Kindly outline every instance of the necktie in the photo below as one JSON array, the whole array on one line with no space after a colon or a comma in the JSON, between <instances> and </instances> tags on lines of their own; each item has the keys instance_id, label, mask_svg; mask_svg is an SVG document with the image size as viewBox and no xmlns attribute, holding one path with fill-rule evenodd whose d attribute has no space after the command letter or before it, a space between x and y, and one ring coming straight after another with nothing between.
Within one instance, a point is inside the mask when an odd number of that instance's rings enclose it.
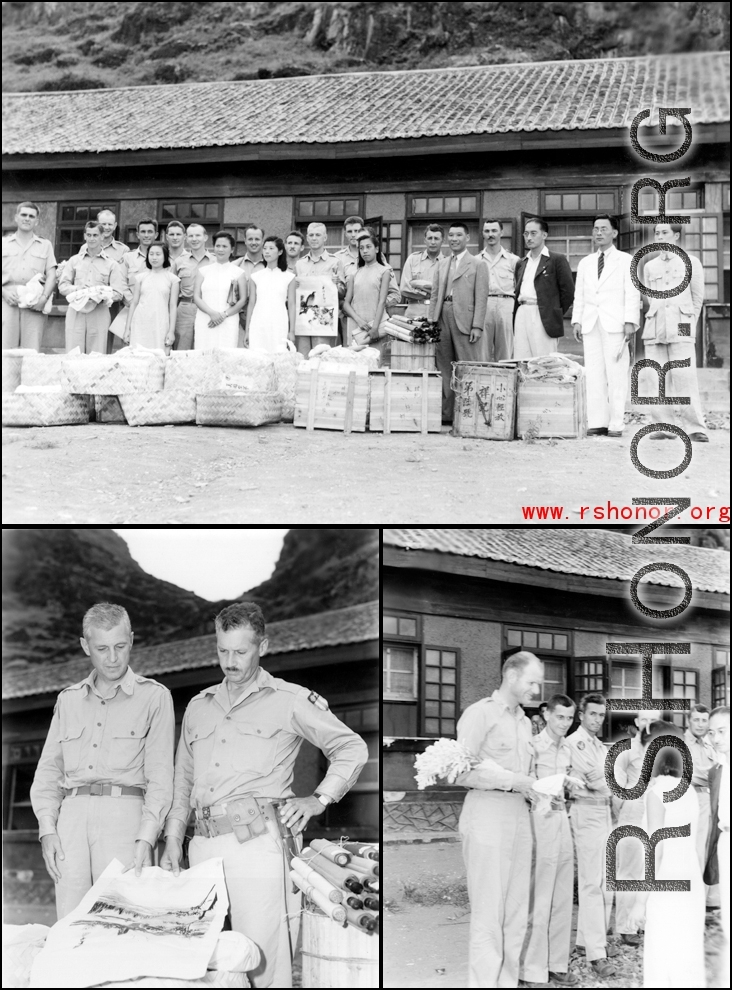
<instances>
[{"instance_id":1,"label":"necktie","mask_svg":"<svg viewBox=\"0 0 732 990\"><path fill-rule=\"evenodd\" d=\"M457 265L457 259L454 254L451 259L450 265L448 282L447 291L448 296L452 294L452 286L456 271Z\"/></svg>"},{"instance_id":2,"label":"necktie","mask_svg":"<svg viewBox=\"0 0 732 990\"><path fill-rule=\"evenodd\" d=\"M604 252L600 252L598 259L598 279L601 278L604 266Z\"/></svg>"}]
</instances>

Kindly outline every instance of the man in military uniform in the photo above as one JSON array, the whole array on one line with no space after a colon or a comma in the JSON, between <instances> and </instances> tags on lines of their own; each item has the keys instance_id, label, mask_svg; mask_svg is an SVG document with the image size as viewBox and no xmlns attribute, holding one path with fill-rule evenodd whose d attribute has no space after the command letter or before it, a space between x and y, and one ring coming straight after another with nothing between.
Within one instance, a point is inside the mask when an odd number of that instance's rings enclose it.
<instances>
[{"instance_id":1,"label":"man in military uniform","mask_svg":"<svg viewBox=\"0 0 732 990\"><path fill-rule=\"evenodd\" d=\"M114 857L137 870L152 863L152 851L172 803L174 716L171 692L158 682L134 673L128 665L133 639L129 617L123 607L105 603L95 605L84 614L81 646L95 668L86 679L60 692L30 793L47 870L55 882L58 920L72 912Z\"/></svg>"},{"instance_id":2,"label":"man in military uniform","mask_svg":"<svg viewBox=\"0 0 732 990\"><path fill-rule=\"evenodd\" d=\"M272 676L258 665L268 646L261 608L246 601L225 607L215 619L218 656L225 680L202 691L191 700L185 714L176 758L174 802L165 827L166 847L160 866L179 873L182 842L191 810L195 811L195 834L188 851L191 867L213 857L222 857L230 900L232 927L258 943L263 961L249 976L255 987L292 987L291 954L297 939L300 901L287 876L285 845L304 830L309 820L348 792L368 758L365 742L330 712L325 700L308 689ZM321 749L330 762L328 772L311 796L293 797L292 783L295 759L304 738Z\"/></svg>"},{"instance_id":3,"label":"man in military uniform","mask_svg":"<svg viewBox=\"0 0 732 990\"><path fill-rule=\"evenodd\" d=\"M455 782L469 788L461 813L459 828L461 833L471 909L469 948L469 987L508 987L517 985L520 956L527 926L532 850L532 840L527 801L535 779L530 775L532 726L521 705L529 703L543 681L543 664L535 655L522 650L505 660L501 688L467 708L458 722L458 740L482 765L458 775Z\"/></svg>"},{"instance_id":4,"label":"man in military uniform","mask_svg":"<svg viewBox=\"0 0 732 990\"><path fill-rule=\"evenodd\" d=\"M525 986L548 985L571 987L579 985L579 977L568 972L573 900L574 854L571 832L563 795L552 799L551 811L545 815L531 812L530 817L534 843L534 858L531 887L531 915L521 958L521 980ZM546 726L531 741L532 758L530 774L538 779L558 774L571 775L571 753L565 737L574 720L575 703L566 695L554 695L545 706Z\"/></svg>"},{"instance_id":5,"label":"man in military uniform","mask_svg":"<svg viewBox=\"0 0 732 990\"><path fill-rule=\"evenodd\" d=\"M601 733L606 711L606 699L600 694L591 693L584 696L579 703L580 726L567 740L571 752L572 776L582 780L584 786L577 791L570 814L570 818L577 855L579 906L576 946L585 948L587 958L596 975L603 979L615 973L613 965L608 961L607 932L612 905L612 892L606 892L604 881L607 839L611 829L610 804L610 792L605 779L604 769L606 749L597 737Z\"/></svg>"},{"instance_id":6,"label":"man in military uniform","mask_svg":"<svg viewBox=\"0 0 732 990\"><path fill-rule=\"evenodd\" d=\"M16 231L2 238L2 349L21 347L40 351L47 318L43 311L52 295L56 284L57 264L51 242L39 236L34 232L39 223L40 209L34 202L24 202L19 204L15 215ZM41 296L34 305L21 308L17 289L40 276L44 282Z\"/></svg>"},{"instance_id":7,"label":"man in military uniform","mask_svg":"<svg viewBox=\"0 0 732 990\"><path fill-rule=\"evenodd\" d=\"M615 761L614 770L616 782L623 788L630 789L638 783L647 746L642 737L644 732L653 721L660 719L659 711L639 711L634 720L637 731L631 742L630 748L622 752ZM634 838L623 838L616 845L616 876L618 880L642 879L645 875L644 860L644 849L640 841ZM615 928L624 943L638 948L642 941L631 918L632 909L636 899L636 893L632 891L615 891ZM626 825L641 826L645 805L644 796L634 800L624 800L613 796L612 802L617 818L617 826Z\"/></svg>"}]
</instances>

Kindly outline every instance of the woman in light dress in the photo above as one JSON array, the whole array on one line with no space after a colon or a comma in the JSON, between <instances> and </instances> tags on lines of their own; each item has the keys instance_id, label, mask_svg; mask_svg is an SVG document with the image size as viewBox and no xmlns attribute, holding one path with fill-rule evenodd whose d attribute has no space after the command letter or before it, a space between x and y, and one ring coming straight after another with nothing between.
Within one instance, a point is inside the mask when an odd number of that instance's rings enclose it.
<instances>
[{"instance_id":1,"label":"woman in light dress","mask_svg":"<svg viewBox=\"0 0 732 990\"><path fill-rule=\"evenodd\" d=\"M288 270L284 242L277 236L267 236L263 242L262 255L266 267L252 272L249 285L249 306L247 316L247 336L249 349L273 353L287 351L287 340L295 340L295 275Z\"/></svg>"},{"instance_id":2,"label":"woman in light dress","mask_svg":"<svg viewBox=\"0 0 732 990\"><path fill-rule=\"evenodd\" d=\"M631 914L632 920L641 928L645 916L645 931L643 951L643 987L648 988L670 987L685 988L705 987L704 937L706 893L696 849L699 809L696 791L691 785L680 798L664 804L664 793L674 789L681 782L682 758L680 750L665 746L656 755L650 784L645 793L645 811L642 827L649 837L660 828L690 826L690 835L662 839L655 847L655 880L684 880L689 882L690 890L638 892ZM650 725L643 744L660 735L683 736L681 729L672 723L657 721Z\"/></svg>"},{"instance_id":3,"label":"woman in light dress","mask_svg":"<svg viewBox=\"0 0 732 990\"><path fill-rule=\"evenodd\" d=\"M385 310L391 270L379 248L377 236L369 229L358 237L359 257L357 270L348 277L346 294L343 309L348 318L347 322L345 347L354 344L368 344L381 350L383 354L388 338L382 327L388 317Z\"/></svg>"},{"instance_id":4,"label":"woman in light dress","mask_svg":"<svg viewBox=\"0 0 732 990\"><path fill-rule=\"evenodd\" d=\"M124 340L132 346L141 346L153 349L164 349L168 355L173 342L180 280L170 269L169 249L166 243L157 242L150 245L143 270L135 276L135 283L132 300L127 317Z\"/></svg>"},{"instance_id":5,"label":"woman in light dress","mask_svg":"<svg viewBox=\"0 0 732 990\"><path fill-rule=\"evenodd\" d=\"M239 329L239 312L247 302L247 277L245 272L230 260L235 247L234 236L227 231L219 231L213 237L214 262L199 268L195 278L193 300L198 309L194 323L194 349L233 348L238 347Z\"/></svg>"}]
</instances>

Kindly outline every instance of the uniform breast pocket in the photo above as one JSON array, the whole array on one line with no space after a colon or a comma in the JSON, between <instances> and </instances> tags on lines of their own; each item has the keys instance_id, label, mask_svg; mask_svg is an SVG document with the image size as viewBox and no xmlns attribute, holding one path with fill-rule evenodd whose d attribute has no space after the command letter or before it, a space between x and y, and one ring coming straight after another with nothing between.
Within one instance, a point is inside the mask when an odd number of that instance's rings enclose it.
<instances>
[{"instance_id":1,"label":"uniform breast pocket","mask_svg":"<svg viewBox=\"0 0 732 990\"><path fill-rule=\"evenodd\" d=\"M73 772L77 769L81 760L82 752L84 741L85 729L83 725L77 726L70 726L62 734L60 740L62 750L65 773Z\"/></svg>"},{"instance_id":2,"label":"uniform breast pocket","mask_svg":"<svg viewBox=\"0 0 732 990\"><path fill-rule=\"evenodd\" d=\"M214 742L215 723L208 724L200 724L188 729L186 739L193 753L194 765L194 771L196 775L206 770L208 766Z\"/></svg>"},{"instance_id":3,"label":"uniform breast pocket","mask_svg":"<svg viewBox=\"0 0 732 990\"><path fill-rule=\"evenodd\" d=\"M235 740L235 748L232 758L233 769L251 774L265 775L271 772L275 765L280 731L282 727L271 723L242 723L237 725L237 736Z\"/></svg>"},{"instance_id":4,"label":"uniform breast pocket","mask_svg":"<svg viewBox=\"0 0 732 990\"><path fill-rule=\"evenodd\" d=\"M513 749L511 742L506 739L493 739L489 738L487 742L487 756L496 761L503 766L507 764Z\"/></svg>"},{"instance_id":5,"label":"uniform breast pocket","mask_svg":"<svg viewBox=\"0 0 732 990\"><path fill-rule=\"evenodd\" d=\"M114 728L110 738L111 743L107 752L107 763L109 768L113 770L134 770L143 768L144 758L144 744L147 728L145 721Z\"/></svg>"}]
</instances>

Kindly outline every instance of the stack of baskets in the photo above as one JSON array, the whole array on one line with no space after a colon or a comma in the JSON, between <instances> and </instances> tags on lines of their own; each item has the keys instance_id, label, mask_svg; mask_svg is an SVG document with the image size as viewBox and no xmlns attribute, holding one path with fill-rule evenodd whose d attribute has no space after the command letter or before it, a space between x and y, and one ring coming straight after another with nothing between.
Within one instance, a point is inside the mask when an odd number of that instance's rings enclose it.
<instances>
[{"instance_id":1,"label":"stack of baskets","mask_svg":"<svg viewBox=\"0 0 732 990\"><path fill-rule=\"evenodd\" d=\"M86 394L76 394L65 377L61 355L44 355L28 349L10 349L2 352L3 377L2 424L9 426L45 426L86 424L89 420L89 403Z\"/></svg>"}]
</instances>

